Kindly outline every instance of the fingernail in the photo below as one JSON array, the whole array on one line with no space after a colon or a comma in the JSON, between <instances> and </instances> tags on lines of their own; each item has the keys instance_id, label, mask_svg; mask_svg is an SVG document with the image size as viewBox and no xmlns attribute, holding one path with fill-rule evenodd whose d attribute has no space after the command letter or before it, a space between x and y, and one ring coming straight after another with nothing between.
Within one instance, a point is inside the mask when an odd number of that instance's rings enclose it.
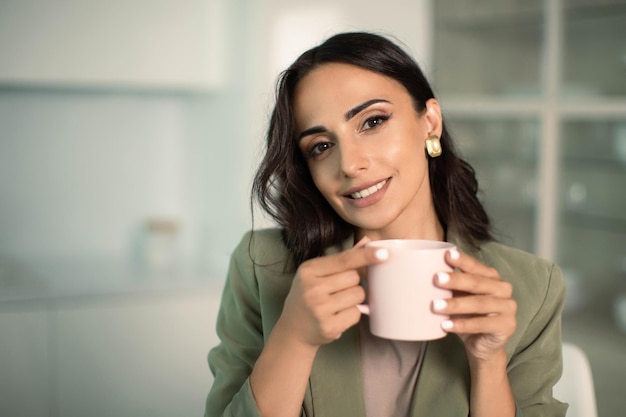
<instances>
[{"instance_id":1,"label":"fingernail","mask_svg":"<svg viewBox=\"0 0 626 417\"><path fill-rule=\"evenodd\" d=\"M441 322L441 325L442 329L447 330L448 330L452 329L453 325L453 322L450 320L445 320Z\"/></svg>"},{"instance_id":2,"label":"fingernail","mask_svg":"<svg viewBox=\"0 0 626 417\"><path fill-rule=\"evenodd\" d=\"M380 248L375 251L375 257L379 260L387 260L389 257L389 253L387 249L385 248Z\"/></svg>"},{"instance_id":3,"label":"fingernail","mask_svg":"<svg viewBox=\"0 0 626 417\"><path fill-rule=\"evenodd\" d=\"M437 299L433 301L433 306L434 310L442 310L446 308L447 304L447 303L445 300L441 299Z\"/></svg>"},{"instance_id":4,"label":"fingernail","mask_svg":"<svg viewBox=\"0 0 626 417\"><path fill-rule=\"evenodd\" d=\"M450 249L449 252L450 258L454 260L458 260L460 256L459 252L455 249Z\"/></svg>"},{"instance_id":5,"label":"fingernail","mask_svg":"<svg viewBox=\"0 0 626 417\"><path fill-rule=\"evenodd\" d=\"M442 272L438 272L437 275L437 280L439 284L445 284L449 282L450 280L450 276L448 273Z\"/></svg>"}]
</instances>

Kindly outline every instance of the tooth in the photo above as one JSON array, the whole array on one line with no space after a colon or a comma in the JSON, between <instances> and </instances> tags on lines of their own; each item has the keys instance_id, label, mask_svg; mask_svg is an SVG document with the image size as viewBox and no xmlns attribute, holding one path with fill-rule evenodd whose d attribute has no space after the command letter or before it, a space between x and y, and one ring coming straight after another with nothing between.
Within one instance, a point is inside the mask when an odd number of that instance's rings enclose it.
<instances>
[{"instance_id":1,"label":"tooth","mask_svg":"<svg viewBox=\"0 0 626 417\"><path fill-rule=\"evenodd\" d=\"M387 180L384 180L379 183L366 189L351 194L352 199L358 199L366 197L374 193L379 190L386 184Z\"/></svg>"}]
</instances>

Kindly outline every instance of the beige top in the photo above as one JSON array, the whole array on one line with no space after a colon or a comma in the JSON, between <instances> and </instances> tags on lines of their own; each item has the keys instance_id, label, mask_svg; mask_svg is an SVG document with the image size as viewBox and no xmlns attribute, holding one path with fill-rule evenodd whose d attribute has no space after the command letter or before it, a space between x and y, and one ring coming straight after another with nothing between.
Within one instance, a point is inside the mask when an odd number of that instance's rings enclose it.
<instances>
[{"instance_id":1,"label":"beige top","mask_svg":"<svg viewBox=\"0 0 626 417\"><path fill-rule=\"evenodd\" d=\"M380 338L370 333L368 316L364 316L360 322L361 348L361 361L364 389L365 408L367 417L378 417L382 416L395 417L409 417L412 398L425 350L425 342L413 341L399 341Z\"/></svg>"}]
</instances>

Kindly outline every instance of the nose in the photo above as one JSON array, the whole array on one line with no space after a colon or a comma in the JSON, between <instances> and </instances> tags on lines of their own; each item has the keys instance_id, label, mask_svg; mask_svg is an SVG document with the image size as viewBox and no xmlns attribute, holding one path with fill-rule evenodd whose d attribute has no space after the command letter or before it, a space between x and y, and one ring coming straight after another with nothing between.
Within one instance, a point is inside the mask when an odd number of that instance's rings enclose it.
<instances>
[{"instance_id":1,"label":"nose","mask_svg":"<svg viewBox=\"0 0 626 417\"><path fill-rule=\"evenodd\" d=\"M356 141L352 140L345 140L341 142L340 149L340 166L341 174L346 177L355 177L369 168L370 162L369 158L362 144L360 144Z\"/></svg>"}]
</instances>

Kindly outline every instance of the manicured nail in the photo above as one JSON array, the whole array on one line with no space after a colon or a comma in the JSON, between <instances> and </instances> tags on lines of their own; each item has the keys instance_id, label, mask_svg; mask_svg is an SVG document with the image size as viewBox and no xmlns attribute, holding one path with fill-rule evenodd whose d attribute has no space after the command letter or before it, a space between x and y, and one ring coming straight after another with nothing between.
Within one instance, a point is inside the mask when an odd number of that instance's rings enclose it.
<instances>
[{"instance_id":1,"label":"manicured nail","mask_svg":"<svg viewBox=\"0 0 626 417\"><path fill-rule=\"evenodd\" d=\"M449 252L450 258L454 260L458 260L460 256L459 252L455 249L450 249Z\"/></svg>"},{"instance_id":2,"label":"manicured nail","mask_svg":"<svg viewBox=\"0 0 626 417\"><path fill-rule=\"evenodd\" d=\"M437 280L439 284L445 284L449 282L450 280L450 276L448 273L444 272L438 272L437 275Z\"/></svg>"},{"instance_id":3,"label":"manicured nail","mask_svg":"<svg viewBox=\"0 0 626 417\"><path fill-rule=\"evenodd\" d=\"M379 260L387 260L389 257L389 253L387 249L385 248L380 248L375 251L375 257Z\"/></svg>"},{"instance_id":4,"label":"manicured nail","mask_svg":"<svg viewBox=\"0 0 626 417\"><path fill-rule=\"evenodd\" d=\"M453 328L453 322L450 320L445 320L441 322L441 325L442 329L447 330L449 330Z\"/></svg>"},{"instance_id":5,"label":"manicured nail","mask_svg":"<svg viewBox=\"0 0 626 417\"><path fill-rule=\"evenodd\" d=\"M447 304L447 303L445 300L441 299L435 299L433 302L433 306L434 310L442 310L446 308Z\"/></svg>"}]
</instances>

